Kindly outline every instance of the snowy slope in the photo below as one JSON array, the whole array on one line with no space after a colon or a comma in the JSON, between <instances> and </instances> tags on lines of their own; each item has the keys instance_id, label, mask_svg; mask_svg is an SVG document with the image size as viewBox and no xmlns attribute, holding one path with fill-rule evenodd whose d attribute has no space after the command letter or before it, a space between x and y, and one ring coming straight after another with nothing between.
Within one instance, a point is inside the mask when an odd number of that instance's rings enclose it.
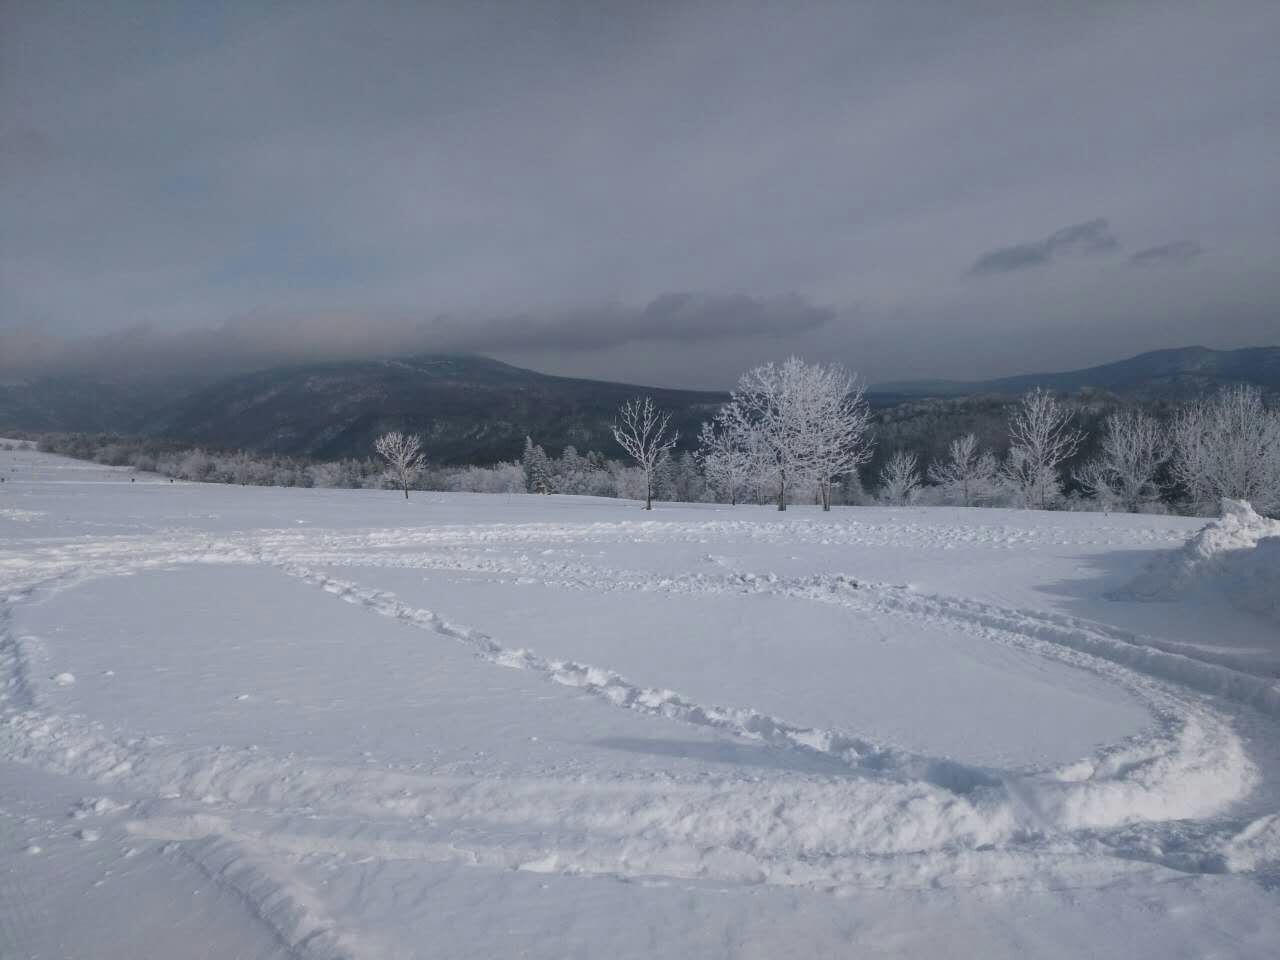
<instances>
[{"instance_id":1,"label":"snowy slope","mask_svg":"<svg viewBox=\"0 0 1280 960\"><path fill-rule=\"evenodd\" d=\"M792 510L664 505L646 515L632 504L588 499L298 490L175 484L21 450L0 459L0 955L138 956L141 941L169 956L429 957L939 956L1273 956L1280 947L1280 637L1273 621L1211 590L1157 604L1107 598L1182 549L1202 523L1172 518L939 509Z\"/></svg>"}]
</instances>

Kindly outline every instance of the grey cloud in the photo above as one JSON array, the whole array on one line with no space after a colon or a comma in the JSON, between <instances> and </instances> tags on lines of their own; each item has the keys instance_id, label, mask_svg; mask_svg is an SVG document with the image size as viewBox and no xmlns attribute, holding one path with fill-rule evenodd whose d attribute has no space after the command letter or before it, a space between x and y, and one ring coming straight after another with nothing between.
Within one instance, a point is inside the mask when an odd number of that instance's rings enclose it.
<instances>
[{"instance_id":1,"label":"grey cloud","mask_svg":"<svg viewBox=\"0 0 1280 960\"><path fill-rule=\"evenodd\" d=\"M7 129L0 129L0 170L6 177L15 178L35 175L46 169L58 156L58 152L50 139L42 130L29 126L20 126Z\"/></svg>"},{"instance_id":2,"label":"grey cloud","mask_svg":"<svg viewBox=\"0 0 1280 960\"><path fill-rule=\"evenodd\" d=\"M1086 256L1110 254L1120 250L1120 243L1111 232L1106 218L1098 218L1057 230L1042 240L1000 248L982 254L968 271L969 275L978 276L1010 272L1048 264L1060 256Z\"/></svg>"},{"instance_id":3,"label":"grey cloud","mask_svg":"<svg viewBox=\"0 0 1280 960\"><path fill-rule=\"evenodd\" d=\"M696 344L710 341L795 338L825 327L837 315L833 309L815 305L798 295L764 298L680 292L664 294L638 308L616 303L535 315L489 316L440 315L428 318L402 311L314 311L244 314L210 329L169 332L143 324L94 338L66 339L28 327L0 332L0 375L12 377L46 374L87 374L115 379L196 374L213 375L302 362L386 357L425 352L453 352L503 354L532 350L579 353L643 344Z\"/></svg>"},{"instance_id":4,"label":"grey cloud","mask_svg":"<svg viewBox=\"0 0 1280 960\"><path fill-rule=\"evenodd\" d=\"M1225 10L1188 0L1144 4L929 4L926 31L918 5L879 0L856 4L642 3L256 3L182 4L9 1L0 34L0 331L43 329L50 355L88 366L132 348L189 369L273 357L366 356L424 345L490 351L575 372L656 382L730 384L744 365L796 350L833 357L883 379L1013 373L1061 356L1062 331L1091 317L1111 320L1087 347L1100 356L1179 343L1276 339L1280 124L1274 123L1280 5L1271 0L1238 0ZM1127 262L1107 226L1081 217L1105 211L1125 237L1194 237L1215 253L1152 284L1147 270L1067 270L1071 257ZM35 354L31 344L0 347L0 367ZM1164 296L1175 287L1186 316L1175 328ZM716 298L662 293L714 290ZM791 290L808 306L786 306Z\"/></svg>"},{"instance_id":5,"label":"grey cloud","mask_svg":"<svg viewBox=\"0 0 1280 960\"><path fill-rule=\"evenodd\" d=\"M1193 241L1177 241L1140 250L1130 256L1128 261L1132 266L1143 267L1166 265L1181 266L1200 256L1202 252L1201 246Z\"/></svg>"},{"instance_id":6,"label":"grey cloud","mask_svg":"<svg viewBox=\"0 0 1280 960\"><path fill-rule=\"evenodd\" d=\"M445 348L484 352L500 352L540 349L572 352L589 351L642 342L661 341L670 344L689 344L759 337L781 338L799 336L828 324L835 317L835 309L814 305L796 294L766 298L686 292L665 293L639 308L614 303L592 308L579 308L551 313L479 318L460 316L441 316L419 327L424 339Z\"/></svg>"}]
</instances>

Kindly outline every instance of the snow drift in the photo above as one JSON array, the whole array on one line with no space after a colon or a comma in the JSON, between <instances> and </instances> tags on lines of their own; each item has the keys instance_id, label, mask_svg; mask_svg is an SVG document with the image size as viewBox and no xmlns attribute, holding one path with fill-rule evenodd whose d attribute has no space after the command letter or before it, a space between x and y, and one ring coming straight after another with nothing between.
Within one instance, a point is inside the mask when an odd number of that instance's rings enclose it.
<instances>
[{"instance_id":1,"label":"snow drift","mask_svg":"<svg viewBox=\"0 0 1280 960\"><path fill-rule=\"evenodd\" d=\"M1111 595L1114 600L1174 600L1202 586L1220 590L1240 608L1280 621L1280 522L1259 516L1247 501L1223 499L1221 517L1210 522L1178 549L1159 556L1137 577L1125 587Z\"/></svg>"}]
</instances>

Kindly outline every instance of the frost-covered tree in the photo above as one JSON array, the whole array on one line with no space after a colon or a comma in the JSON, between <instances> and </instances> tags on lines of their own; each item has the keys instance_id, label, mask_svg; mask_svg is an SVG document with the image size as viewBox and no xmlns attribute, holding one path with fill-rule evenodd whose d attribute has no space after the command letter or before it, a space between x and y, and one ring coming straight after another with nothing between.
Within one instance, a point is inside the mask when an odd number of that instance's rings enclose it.
<instances>
[{"instance_id":1,"label":"frost-covered tree","mask_svg":"<svg viewBox=\"0 0 1280 960\"><path fill-rule=\"evenodd\" d=\"M212 480L216 465L213 459L201 449L197 448L186 455L179 463L175 472L181 478L194 481L207 481Z\"/></svg>"},{"instance_id":2,"label":"frost-covered tree","mask_svg":"<svg viewBox=\"0 0 1280 960\"><path fill-rule=\"evenodd\" d=\"M722 416L731 433L746 439L743 448L753 453L765 483L776 491L778 510L785 510L792 488L807 483L817 484L824 509L830 509L831 485L870 457L867 439L869 416L861 391L840 367L809 364L794 356L780 364L768 363L743 373Z\"/></svg>"},{"instance_id":3,"label":"frost-covered tree","mask_svg":"<svg viewBox=\"0 0 1280 960\"><path fill-rule=\"evenodd\" d=\"M1072 415L1070 410L1062 406L1050 392L1038 388L1025 396L1010 416L1009 431L1011 445L1009 456L1001 470L1001 478L1016 491L1025 506L1047 509L1062 496L1060 466L1077 451L1085 435L1071 426Z\"/></svg>"},{"instance_id":4,"label":"frost-covered tree","mask_svg":"<svg viewBox=\"0 0 1280 960\"><path fill-rule=\"evenodd\" d=\"M559 459L548 461L553 479L554 490L558 493L575 495L588 493L591 485L591 478L594 468L589 459L580 455L575 447L571 444L565 447Z\"/></svg>"},{"instance_id":5,"label":"frost-covered tree","mask_svg":"<svg viewBox=\"0 0 1280 960\"><path fill-rule=\"evenodd\" d=\"M388 472L402 490L406 499L409 499L409 489L424 466L424 458L421 451L421 441L419 436L403 434L397 430L381 435L375 442L375 452L386 462Z\"/></svg>"},{"instance_id":6,"label":"frost-covered tree","mask_svg":"<svg viewBox=\"0 0 1280 960\"><path fill-rule=\"evenodd\" d=\"M733 426L722 417L718 417L713 421L703 423L699 437L698 457L708 484L720 497L733 505L737 504L749 481L754 460L750 446L750 437L735 431Z\"/></svg>"},{"instance_id":7,"label":"frost-covered tree","mask_svg":"<svg viewBox=\"0 0 1280 960\"><path fill-rule=\"evenodd\" d=\"M691 452L685 452L676 457L667 457L668 469L667 473L670 486L670 496L673 501L694 503L707 501L707 483L705 479L696 454Z\"/></svg>"},{"instance_id":8,"label":"frost-covered tree","mask_svg":"<svg viewBox=\"0 0 1280 960\"><path fill-rule=\"evenodd\" d=\"M752 438L761 482L774 488L779 511L786 509L790 487L802 479L806 468L805 419L803 388L803 362L795 356L779 365L771 362L751 369L742 375L723 413L735 434Z\"/></svg>"},{"instance_id":9,"label":"frost-covered tree","mask_svg":"<svg viewBox=\"0 0 1280 960\"><path fill-rule=\"evenodd\" d=\"M618 418L612 426L613 436L620 446L634 459L644 475L645 495L645 510L651 510L654 488L655 472L660 462L677 441L679 434L669 430L669 414L659 411L648 396L627 401L619 410Z\"/></svg>"},{"instance_id":10,"label":"frost-covered tree","mask_svg":"<svg viewBox=\"0 0 1280 960\"><path fill-rule=\"evenodd\" d=\"M1171 463L1171 472L1197 507L1204 507L1224 498L1247 500L1258 510L1269 513L1280 511L1280 410L1266 408L1260 391L1251 385L1223 388L1214 398L1189 404L1174 421L1173 435L1175 451Z\"/></svg>"},{"instance_id":11,"label":"frost-covered tree","mask_svg":"<svg viewBox=\"0 0 1280 960\"><path fill-rule=\"evenodd\" d=\"M774 481L775 465L773 456L759 431L749 429L742 432L742 444L747 456L747 477L748 489L753 501L759 505L776 498L775 494L771 493L770 486Z\"/></svg>"},{"instance_id":12,"label":"frost-covered tree","mask_svg":"<svg viewBox=\"0 0 1280 960\"><path fill-rule=\"evenodd\" d=\"M1073 474L1080 485L1106 508L1138 512L1146 505L1159 499L1161 491L1158 481L1159 472L1168 455L1164 429L1154 418L1140 411L1130 410L1113 413L1108 416L1099 454Z\"/></svg>"},{"instance_id":13,"label":"frost-covered tree","mask_svg":"<svg viewBox=\"0 0 1280 960\"><path fill-rule=\"evenodd\" d=\"M883 502L894 505L907 505L913 501L920 488L920 476L918 470L918 460L916 454L906 451L900 450L895 452L885 464L880 475L880 498Z\"/></svg>"},{"instance_id":14,"label":"frost-covered tree","mask_svg":"<svg viewBox=\"0 0 1280 960\"><path fill-rule=\"evenodd\" d=\"M552 493L554 488L549 460L543 448L535 443L527 435L521 460L521 464L524 470L526 482L527 492L547 495Z\"/></svg>"},{"instance_id":15,"label":"frost-covered tree","mask_svg":"<svg viewBox=\"0 0 1280 960\"><path fill-rule=\"evenodd\" d=\"M811 444L809 473L816 485L823 510L830 511L833 485L845 476L854 472L871 458L872 449L869 435L870 409L863 396L864 387L838 366L811 365L808 369L809 419L808 429Z\"/></svg>"},{"instance_id":16,"label":"frost-covered tree","mask_svg":"<svg viewBox=\"0 0 1280 960\"><path fill-rule=\"evenodd\" d=\"M949 447L947 460L931 464L927 474L931 482L942 487L946 501L968 507L990 496L997 471L997 464L993 453L981 451L975 434L969 433L952 441Z\"/></svg>"}]
</instances>

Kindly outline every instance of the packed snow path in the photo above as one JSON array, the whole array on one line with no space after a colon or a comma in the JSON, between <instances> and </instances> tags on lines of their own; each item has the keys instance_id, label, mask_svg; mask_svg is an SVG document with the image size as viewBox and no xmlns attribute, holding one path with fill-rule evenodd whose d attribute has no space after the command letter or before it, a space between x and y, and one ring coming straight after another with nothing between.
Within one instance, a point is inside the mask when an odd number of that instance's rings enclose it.
<instances>
[{"instance_id":1,"label":"packed snow path","mask_svg":"<svg viewBox=\"0 0 1280 960\"><path fill-rule=\"evenodd\" d=\"M49 877L78 871L102 903L126 907L185 881L210 892L182 920L227 951L296 957L722 955L973 952L1015 955L1096 952L1270 956L1280 942L1280 643L1274 623L1204 596L1194 604L1106 601L1150 559L1176 550L1202 524L1189 520L953 510L798 510L664 506L649 519L629 503L554 498L417 495L408 503L378 492L272 490L130 481L124 473L20 451L7 454L0 513L0 956L64 949L77 935L35 921L63 896ZM121 933L99 955L137 952Z\"/></svg>"}]
</instances>

